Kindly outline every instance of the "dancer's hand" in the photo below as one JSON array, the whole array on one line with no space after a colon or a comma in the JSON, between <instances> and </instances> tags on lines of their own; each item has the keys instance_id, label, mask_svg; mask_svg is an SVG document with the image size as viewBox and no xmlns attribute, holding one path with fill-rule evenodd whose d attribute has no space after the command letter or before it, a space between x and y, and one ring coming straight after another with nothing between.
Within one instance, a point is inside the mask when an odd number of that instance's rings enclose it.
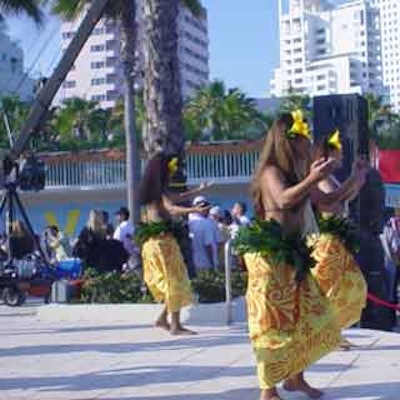
<instances>
[{"instance_id":1,"label":"dancer's hand","mask_svg":"<svg viewBox=\"0 0 400 400\"><path fill-rule=\"evenodd\" d=\"M213 180L209 181L203 182L199 185L199 191L202 191L207 189L211 187L215 184L215 181Z\"/></svg>"},{"instance_id":2,"label":"dancer's hand","mask_svg":"<svg viewBox=\"0 0 400 400\"><path fill-rule=\"evenodd\" d=\"M326 158L321 158L321 159L314 161L311 165L309 175L312 181L317 182L318 182L324 179L332 173L337 167L337 162L335 159L331 158L325 159Z\"/></svg>"},{"instance_id":3,"label":"dancer's hand","mask_svg":"<svg viewBox=\"0 0 400 400\"><path fill-rule=\"evenodd\" d=\"M205 205L201 205L201 204L193 207L193 212L198 213L203 213L210 210L213 207L209 204Z\"/></svg>"}]
</instances>

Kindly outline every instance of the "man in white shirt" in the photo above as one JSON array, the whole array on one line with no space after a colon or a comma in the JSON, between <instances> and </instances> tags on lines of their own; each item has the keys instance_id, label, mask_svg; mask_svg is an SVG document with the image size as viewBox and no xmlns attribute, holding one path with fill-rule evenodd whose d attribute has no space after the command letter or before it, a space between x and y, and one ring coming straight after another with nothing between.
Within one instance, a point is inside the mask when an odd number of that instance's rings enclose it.
<instances>
[{"instance_id":1,"label":"man in white shirt","mask_svg":"<svg viewBox=\"0 0 400 400\"><path fill-rule=\"evenodd\" d=\"M202 213L191 213L189 216L189 229L192 242L192 255L196 272L203 269L214 269L218 268L218 251L219 233L218 228L214 221L210 220L208 217L208 209ZM209 203L204 196L197 196L193 201L193 206L199 206L207 207Z\"/></svg>"},{"instance_id":2,"label":"man in white shirt","mask_svg":"<svg viewBox=\"0 0 400 400\"><path fill-rule=\"evenodd\" d=\"M134 241L134 227L132 223L129 219L130 215L129 211L126 207L122 207L115 213L118 219L119 224L115 230L112 238L121 242L122 242L123 246L129 255L129 260L128 264L130 269L134 269L140 266L140 252Z\"/></svg>"},{"instance_id":3,"label":"man in white shirt","mask_svg":"<svg viewBox=\"0 0 400 400\"><path fill-rule=\"evenodd\" d=\"M235 238L241 226L248 226L251 222L249 218L245 215L247 208L245 203L240 202L236 202L233 206L231 211L232 219L233 219L232 223L230 227L231 235L232 238Z\"/></svg>"}]
</instances>

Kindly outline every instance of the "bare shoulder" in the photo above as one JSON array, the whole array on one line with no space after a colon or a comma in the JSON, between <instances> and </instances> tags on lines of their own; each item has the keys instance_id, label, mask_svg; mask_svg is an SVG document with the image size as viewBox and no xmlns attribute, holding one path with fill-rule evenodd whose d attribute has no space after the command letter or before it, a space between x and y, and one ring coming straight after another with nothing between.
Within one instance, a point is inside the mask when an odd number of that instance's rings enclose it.
<instances>
[{"instance_id":1,"label":"bare shoulder","mask_svg":"<svg viewBox=\"0 0 400 400\"><path fill-rule=\"evenodd\" d=\"M280 169L277 167L273 165L267 165L264 169L263 174L262 172L261 179L264 181L283 181L284 179L283 175Z\"/></svg>"}]
</instances>

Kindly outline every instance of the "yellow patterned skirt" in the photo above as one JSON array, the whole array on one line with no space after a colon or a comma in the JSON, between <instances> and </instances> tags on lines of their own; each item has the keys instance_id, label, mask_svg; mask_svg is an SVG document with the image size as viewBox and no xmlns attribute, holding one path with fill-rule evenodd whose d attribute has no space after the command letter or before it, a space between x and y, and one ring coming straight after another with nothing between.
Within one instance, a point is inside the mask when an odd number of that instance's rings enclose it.
<instances>
[{"instance_id":1,"label":"yellow patterned skirt","mask_svg":"<svg viewBox=\"0 0 400 400\"><path fill-rule=\"evenodd\" d=\"M343 329L347 328L360 320L362 309L366 306L367 286L365 280L361 271L354 259L353 255L345 248L340 239L330 234L320 234L313 244L314 249L312 255L318 264L311 270L321 290L329 300L335 313L339 326Z\"/></svg>"},{"instance_id":2,"label":"yellow patterned skirt","mask_svg":"<svg viewBox=\"0 0 400 400\"><path fill-rule=\"evenodd\" d=\"M310 273L299 285L295 281L295 273L293 268L287 265L278 265L257 253L247 253L244 257L248 272L248 288L246 296L250 337L256 357L259 382L261 390L274 387L277 383L299 373L323 356L337 348L340 342L340 331L328 302L321 292Z\"/></svg>"},{"instance_id":3,"label":"yellow patterned skirt","mask_svg":"<svg viewBox=\"0 0 400 400\"><path fill-rule=\"evenodd\" d=\"M193 295L191 289L186 267L178 244L175 238L170 234L163 234L149 239L142 245L142 254L144 275L144 279L155 300L159 302L164 302L169 312L177 312L182 308L193 303Z\"/></svg>"}]
</instances>

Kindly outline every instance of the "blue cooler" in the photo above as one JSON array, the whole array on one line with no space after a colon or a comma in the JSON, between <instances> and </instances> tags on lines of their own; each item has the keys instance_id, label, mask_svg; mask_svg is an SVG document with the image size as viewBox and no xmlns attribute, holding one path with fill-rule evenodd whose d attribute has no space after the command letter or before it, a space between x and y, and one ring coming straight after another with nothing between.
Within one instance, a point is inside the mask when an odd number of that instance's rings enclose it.
<instances>
[{"instance_id":1,"label":"blue cooler","mask_svg":"<svg viewBox=\"0 0 400 400\"><path fill-rule=\"evenodd\" d=\"M69 278L76 279L80 277L82 272L82 269L81 260L76 258L70 258L72 259L67 259L59 262L58 266L56 268L56 272L57 278Z\"/></svg>"}]
</instances>

